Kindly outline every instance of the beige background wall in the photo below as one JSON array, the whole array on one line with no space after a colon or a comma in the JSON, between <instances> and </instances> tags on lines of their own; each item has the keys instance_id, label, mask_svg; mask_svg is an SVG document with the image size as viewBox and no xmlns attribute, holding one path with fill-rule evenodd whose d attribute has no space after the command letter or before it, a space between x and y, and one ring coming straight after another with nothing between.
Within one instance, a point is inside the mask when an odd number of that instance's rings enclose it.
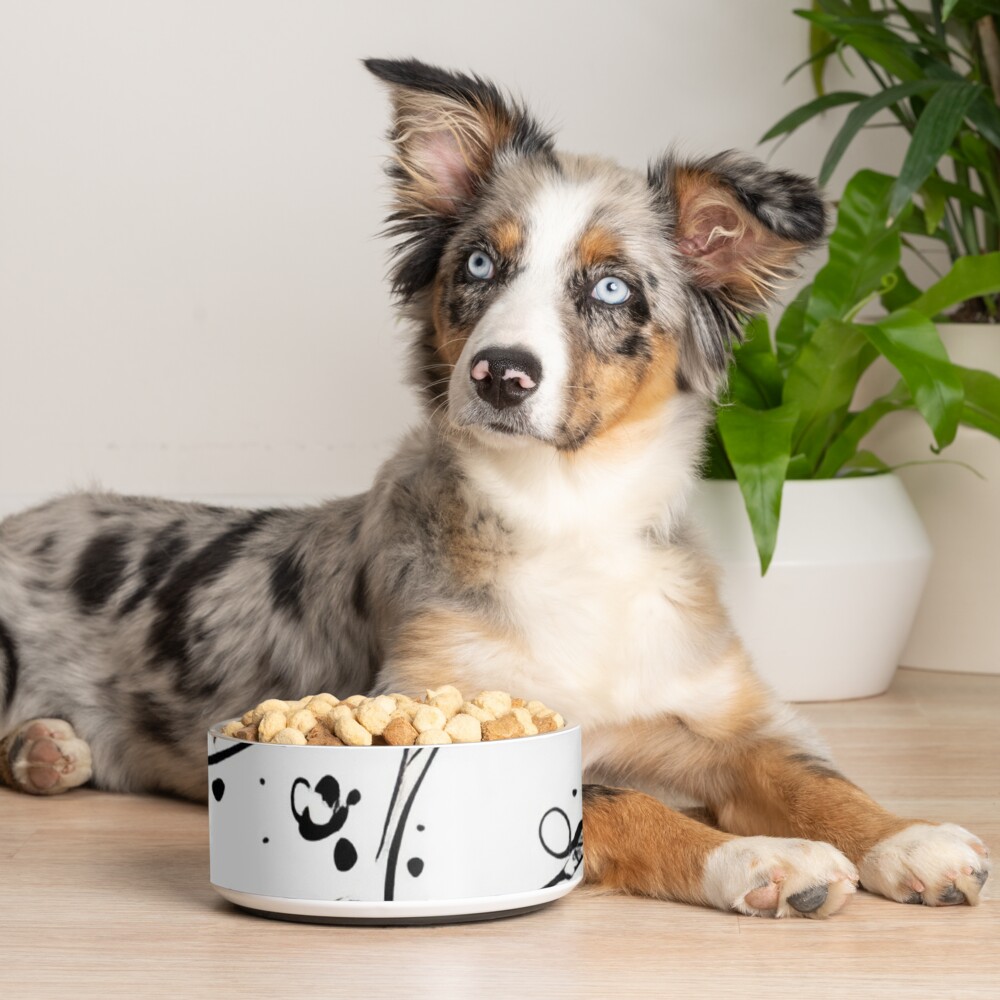
<instances>
[{"instance_id":1,"label":"beige background wall","mask_svg":"<svg viewBox=\"0 0 1000 1000\"><path fill-rule=\"evenodd\" d=\"M699 154L734 146L752 150L766 127L811 94L807 74L783 87L782 78L806 51L806 25L790 13L796 0L725 0L625 2L284 2L199 0L51 2L0 1L0 514L51 492L98 484L117 490L203 497L306 498L361 491L416 411L403 376L402 334L392 317L385 284L386 246L377 236L387 197L381 174L387 111L382 91L358 64L363 55L407 55L480 72L527 96L542 119L559 124L565 148L606 153L637 167L670 143ZM771 156L774 164L814 173L840 115L799 132ZM861 162L892 162L893 132L867 132L831 186L833 192Z\"/></svg>"}]
</instances>

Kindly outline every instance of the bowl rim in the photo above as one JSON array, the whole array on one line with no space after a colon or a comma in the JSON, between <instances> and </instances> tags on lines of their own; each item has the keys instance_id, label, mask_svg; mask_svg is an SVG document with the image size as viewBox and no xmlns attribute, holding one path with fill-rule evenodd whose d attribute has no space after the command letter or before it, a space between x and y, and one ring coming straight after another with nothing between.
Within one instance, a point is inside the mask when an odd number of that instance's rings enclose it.
<instances>
[{"instance_id":1,"label":"bowl rim","mask_svg":"<svg viewBox=\"0 0 1000 1000\"><path fill-rule=\"evenodd\" d=\"M231 743L295 750L362 751L369 753L373 751L400 750L426 747L432 749L471 748L517 744L562 736L572 732L580 733L581 729L579 724L567 724L560 729L547 733L541 733L497 740L444 744L432 744L400 746L388 745L350 746L309 745L264 743L254 740L247 740L227 735L222 732L222 727L239 718L235 717L212 724L207 731L207 735L215 740L225 740Z\"/></svg>"}]
</instances>

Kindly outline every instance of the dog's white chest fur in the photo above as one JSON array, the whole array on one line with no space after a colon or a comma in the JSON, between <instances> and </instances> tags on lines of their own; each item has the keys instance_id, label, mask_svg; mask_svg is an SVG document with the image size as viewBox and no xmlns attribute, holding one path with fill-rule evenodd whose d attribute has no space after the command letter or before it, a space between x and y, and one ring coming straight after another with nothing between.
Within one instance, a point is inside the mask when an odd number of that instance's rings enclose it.
<instances>
[{"instance_id":1,"label":"dog's white chest fur","mask_svg":"<svg viewBox=\"0 0 1000 1000\"><path fill-rule=\"evenodd\" d=\"M517 555L502 567L494 586L522 640L516 650L499 651L483 663L480 678L474 664L467 664L469 684L496 685L500 677L514 690L546 701L575 722L592 726L666 712L689 713L704 705L707 682L715 686L716 697L725 697L724 629L707 643L697 605L705 570L700 558L688 548L654 543L652 525L667 526L680 515L692 479L690 435L700 434L700 419L681 402L671 409L667 421L602 459L570 464L535 450L469 456L470 480L491 502L515 536Z\"/></svg>"},{"instance_id":2,"label":"dog's white chest fur","mask_svg":"<svg viewBox=\"0 0 1000 1000\"><path fill-rule=\"evenodd\" d=\"M585 546L544 552L527 559L502 581L503 592L524 635L528 653L517 688L534 693L584 725L596 725L642 715L695 710L704 697L705 642L692 625L689 600L685 596L689 568L682 553L648 548L639 541L629 544L621 540L619 544Z\"/></svg>"}]
</instances>

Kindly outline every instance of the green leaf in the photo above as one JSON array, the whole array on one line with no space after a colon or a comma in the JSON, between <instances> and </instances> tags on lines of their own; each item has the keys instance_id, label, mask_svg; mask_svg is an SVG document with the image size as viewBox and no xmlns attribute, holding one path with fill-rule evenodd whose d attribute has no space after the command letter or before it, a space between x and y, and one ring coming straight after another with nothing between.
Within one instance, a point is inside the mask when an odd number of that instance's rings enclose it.
<instances>
[{"instance_id":1,"label":"green leaf","mask_svg":"<svg viewBox=\"0 0 1000 1000\"><path fill-rule=\"evenodd\" d=\"M930 235L937 231L945 214L947 199L941 190L926 182L920 190L923 204L924 226L926 234Z\"/></svg>"},{"instance_id":2,"label":"green leaf","mask_svg":"<svg viewBox=\"0 0 1000 1000\"><path fill-rule=\"evenodd\" d=\"M918 298L910 303L910 308L928 317L935 317L949 308L960 304L968 300L1000 292L1000 251L986 254L961 257L955 262L950 271Z\"/></svg>"},{"instance_id":3,"label":"green leaf","mask_svg":"<svg viewBox=\"0 0 1000 1000\"><path fill-rule=\"evenodd\" d=\"M706 441L706 451L701 470L702 478L716 480L735 480L735 475L726 456L717 427L713 424L709 430Z\"/></svg>"},{"instance_id":4,"label":"green leaf","mask_svg":"<svg viewBox=\"0 0 1000 1000\"><path fill-rule=\"evenodd\" d=\"M966 186L945 180L937 174L932 174L926 180L922 190L930 190L934 196L944 199L952 198L963 204L982 209L988 209L992 207L990 201L984 196ZM960 141L964 147L967 136L962 135Z\"/></svg>"},{"instance_id":5,"label":"green leaf","mask_svg":"<svg viewBox=\"0 0 1000 1000\"><path fill-rule=\"evenodd\" d=\"M733 352L733 362L729 373L727 400L741 402L756 409L766 409L780 404L781 397L782 377L770 338L770 333L766 316L758 314L746 324L744 341Z\"/></svg>"},{"instance_id":6,"label":"green leaf","mask_svg":"<svg viewBox=\"0 0 1000 1000\"><path fill-rule=\"evenodd\" d=\"M907 42L893 32L883 28L876 30L869 29L857 30L843 36L843 41L853 47L861 54L881 66L891 74L903 81L912 81L920 79L923 75L922 68L918 60L919 48Z\"/></svg>"},{"instance_id":7,"label":"green leaf","mask_svg":"<svg viewBox=\"0 0 1000 1000\"><path fill-rule=\"evenodd\" d=\"M773 347L771 343L768 319L765 314L756 314L747 321L744 327L744 338L742 342L736 349L736 353L745 355L758 354L773 354Z\"/></svg>"},{"instance_id":8,"label":"green leaf","mask_svg":"<svg viewBox=\"0 0 1000 1000\"><path fill-rule=\"evenodd\" d=\"M996 149L1000 149L1000 110L987 91L983 89L974 101L968 111L969 119L984 138Z\"/></svg>"},{"instance_id":9,"label":"green leaf","mask_svg":"<svg viewBox=\"0 0 1000 1000\"><path fill-rule=\"evenodd\" d=\"M893 219L933 171L952 143L963 124L966 113L977 96L980 89L979 85L964 82L944 84L932 95L917 122L890 200L889 215Z\"/></svg>"},{"instance_id":10,"label":"green leaf","mask_svg":"<svg viewBox=\"0 0 1000 1000\"><path fill-rule=\"evenodd\" d=\"M842 471L844 476L856 476L886 473L892 471L890 466L871 452L864 450L858 452L852 459L845 464Z\"/></svg>"},{"instance_id":11,"label":"green leaf","mask_svg":"<svg viewBox=\"0 0 1000 1000\"><path fill-rule=\"evenodd\" d=\"M944 0L942 7L941 16L942 21L946 21L952 13L957 5L958 0Z\"/></svg>"},{"instance_id":12,"label":"green leaf","mask_svg":"<svg viewBox=\"0 0 1000 1000\"><path fill-rule=\"evenodd\" d=\"M790 459L786 475L786 480L801 480L814 478L812 474L813 470L807 456L800 454L796 454Z\"/></svg>"},{"instance_id":13,"label":"green leaf","mask_svg":"<svg viewBox=\"0 0 1000 1000\"><path fill-rule=\"evenodd\" d=\"M910 29L917 36L921 43L929 52L934 53L940 58L947 59L949 51L948 45L927 28L927 21L921 19L919 15L909 10L906 4L896 0L892 1L897 13L906 21ZM929 19L930 15L926 12L922 12L925 19Z\"/></svg>"},{"instance_id":14,"label":"green leaf","mask_svg":"<svg viewBox=\"0 0 1000 1000\"><path fill-rule=\"evenodd\" d=\"M951 361L932 321L912 307L893 314L873 325L861 328L875 347L898 370L913 398L915 404L933 432L938 448L943 448L954 439L963 408L964 394L962 382Z\"/></svg>"},{"instance_id":15,"label":"green leaf","mask_svg":"<svg viewBox=\"0 0 1000 1000\"><path fill-rule=\"evenodd\" d=\"M892 86L860 102L849 114L830 146L822 165L819 176L819 184L825 185L851 142L863 126L877 113L913 95L934 92L944 85L940 79L920 79Z\"/></svg>"},{"instance_id":16,"label":"green leaf","mask_svg":"<svg viewBox=\"0 0 1000 1000\"><path fill-rule=\"evenodd\" d=\"M813 286L809 284L801 288L792 301L787 305L775 330L775 339L777 358L780 369L784 371L792 364L806 338L804 326L805 317Z\"/></svg>"},{"instance_id":17,"label":"green leaf","mask_svg":"<svg viewBox=\"0 0 1000 1000\"><path fill-rule=\"evenodd\" d=\"M879 64L891 74L905 81L919 79L923 74L920 62L921 49L890 29L878 18L851 17L806 11L796 11L797 15L822 26L845 44L854 48L863 56Z\"/></svg>"},{"instance_id":18,"label":"green leaf","mask_svg":"<svg viewBox=\"0 0 1000 1000\"><path fill-rule=\"evenodd\" d=\"M799 107L787 115L769 129L758 141L762 143L783 134L792 132L807 121L826 110L845 104L864 100L868 95L860 92L848 91L840 91L823 95Z\"/></svg>"},{"instance_id":19,"label":"green leaf","mask_svg":"<svg viewBox=\"0 0 1000 1000\"><path fill-rule=\"evenodd\" d=\"M797 406L792 405L766 411L754 410L735 404L717 410L717 424L727 455L736 475L748 514L759 555L762 575L766 572L773 556L777 535L783 486L790 457L791 436L798 418Z\"/></svg>"},{"instance_id":20,"label":"green leaf","mask_svg":"<svg viewBox=\"0 0 1000 1000\"><path fill-rule=\"evenodd\" d=\"M965 398L961 420L964 425L982 430L1000 439L1000 378L991 372L959 366L955 367L964 388Z\"/></svg>"},{"instance_id":21,"label":"green leaf","mask_svg":"<svg viewBox=\"0 0 1000 1000\"><path fill-rule=\"evenodd\" d=\"M891 392L875 400L862 410L849 415L842 429L830 443L816 472L815 478L833 478L857 455L860 442L888 413L913 408L913 402L904 383L901 380Z\"/></svg>"},{"instance_id":22,"label":"green leaf","mask_svg":"<svg viewBox=\"0 0 1000 1000\"><path fill-rule=\"evenodd\" d=\"M800 414L793 440L795 452L804 454L813 468L817 466L831 435L836 430L853 397L859 377L871 360L872 352L867 350L868 342L860 327L835 319L825 319L805 343L787 374L782 399L784 404L794 404Z\"/></svg>"},{"instance_id":23,"label":"green leaf","mask_svg":"<svg viewBox=\"0 0 1000 1000\"><path fill-rule=\"evenodd\" d=\"M828 262L816 275L804 317L803 332L806 337L825 319L844 319L850 316L865 299L880 289L885 275L892 273L899 264L900 240L897 228L886 226L889 194L894 180L890 177L870 171L861 171L850 180L838 206L837 223L830 237ZM905 220L902 215L896 222L901 226ZM782 351L779 326L779 358Z\"/></svg>"},{"instance_id":24,"label":"green leaf","mask_svg":"<svg viewBox=\"0 0 1000 1000\"><path fill-rule=\"evenodd\" d=\"M811 75L815 91L820 96L824 95L824 70L833 38L822 26L815 23L810 23L809 48L811 60ZM815 0L812 7L816 9Z\"/></svg>"},{"instance_id":25,"label":"green leaf","mask_svg":"<svg viewBox=\"0 0 1000 1000\"><path fill-rule=\"evenodd\" d=\"M843 0L815 0L813 10L822 10L844 22L855 24L880 24L887 15L884 11L873 11L869 0L851 0L847 2Z\"/></svg>"},{"instance_id":26,"label":"green leaf","mask_svg":"<svg viewBox=\"0 0 1000 1000\"><path fill-rule=\"evenodd\" d=\"M897 311L909 305L920 296L921 292L909 279L901 267L897 267L892 276L895 280L885 287L880 296L881 303L887 312Z\"/></svg>"}]
</instances>

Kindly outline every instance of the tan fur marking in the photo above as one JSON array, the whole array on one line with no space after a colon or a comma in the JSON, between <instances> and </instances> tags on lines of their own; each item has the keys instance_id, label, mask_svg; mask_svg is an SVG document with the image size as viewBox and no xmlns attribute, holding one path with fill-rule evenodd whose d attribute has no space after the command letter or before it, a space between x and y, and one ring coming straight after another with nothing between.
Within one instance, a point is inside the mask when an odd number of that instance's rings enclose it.
<instances>
[{"instance_id":1,"label":"tan fur marking","mask_svg":"<svg viewBox=\"0 0 1000 1000\"><path fill-rule=\"evenodd\" d=\"M846 779L812 772L807 763L796 759L795 747L774 741L734 760L732 768L735 785L727 802L717 804L720 827L734 833L798 837L830 842L856 863L877 843L915 822L891 814Z\"/></svg>"},{"instance_id":2,"label":"tan fur marking","mask_svg":"<svg viewBox=\"0 0 1000 1000\"><path fill-rule=\"evenodd\" d=\"M631 431L636 424L656 415L677 391L676 374L678 355L676 342L655 331L652 337L652 359L638 371L623 358L620 363L587 355L573 366L573 379L588 390L575 394L572 414L568 422L570 427L585 427L597 414L600 423L588 442L588 448L604 445L618 447L618 431Z\"/></svg>"},{"instance_id":3,"label":"tan fur marking","mask_svg":"<svg viewBox=\"0 0 1000 1000\"><path fill-rule=\"evenodd\" d=\"M613 794L590 794L584 789L584 846L585 881L591 885L633 894L693 903L706 903L701 887L705 861L711 852L732 838L697 821L675 812L650 796L634 791L615 790Z\"/></svg>"},{"instance_id":4,"label":"tan fur marking","mask_svg":"<svg viewBox=\"0 0 1000 1000\"><path fill-rule=\"evenodd\" d=\"M599 734L597 738L611 750L595 763L598 770L612 778L641 784L658 783L672 786L705 803L718 820L719 828L733 834L796 837L830 842L856 863L879 841L916 821L891 814L855 786L820 761L812 762L799 745L780 739L756 735L761 720L754 721L756 696L750 693L736 697L733 711L714 720L710 728L691 720L669 717L635 721L617 731ZM727 719L732 729L725 734Z\"/></svg>"},{"instance_id":5,"label":"tan fur marking","mask_svg":"<svg viewBox=\"0 0 1000 1000\"><path fill-rule=\"evenodd\" d=\"M505 657L526 656L521 637L497 624L480 620L470 614L448 609L436 609L414 617L398 631L387 658L390 663L393 680L405 693L452 683L462 689L465 666L471 664L477 669L499 654Z\"/></svg>"},{"instance_id":6,"label":"tan fur marking","mask_svg":"<svg viewBox=\"0 0 1000 1000\"><path fill-rule=\"evenodd\" d=\"M621 245L617 236L605 227L597 225L586 230L581 237L577 247L577 258L579 266L586 268L594 267L610 261L619 260L622 255Z\"/></svg>"},{"instance_id":7,"label":"tan fur marking","mask_svg":"<svg viewBox=\"0 0 1000 1000\"><path fill-rule=\"evenodd\" d=\"M742 643L733 637L722 656L733 664L738 676L738 686L728 699L708 708L697 717L685 718L685 726L699 737L719 741L743 740L754 737L773 702L773 697L753 671ZM719 630L729 628L728 616L719 599L716 580L707 570L694 579L687 581L682 595L670 595L676 605L681 601L685 614L698 622L699 628L710 634L719 634Z\"/></svg>"},{"instance_id":8,"label":"tan fur marking","mask_svg":"<svg viewBox=\"0 0 1000 1000\"><path fill-rule=\"evenodd\" d=\"M618 415L606 429L642 421L660 412L665 404L677 392L676 377L678 354L676 342L655 331L652 337L652 357L637 388L632 395L617 411Z\"/></svg>"},{"instance_id":9,"label":"tan fur marking","mask_svg":"<svg viewBox=\"0 0 1000 1000\"><path fill-rule=\"evenodd\" d=\"M451 577L458 583L470 588L482 587L493 583L510 553L510 540L495 520L485 519L476 521L462 504L454 504L441 512L445 522L444 547L449 563Z\"/></svg>"},{"instance_id":10,"label":"tan fur marking","mask_svg":"<svg viewBox=\"0 0 1000 1000\"><path fill-rule=\"evenodd\" d=\"M515 256L521 247L523 240L523 231L520 223L514 217L507 217L501 219L491 227L491 237L496 250L501 256L509 258Z\"/></svg>"},{"instance_id":11,"label":"tan fur marking","mask_svg":"<svg viewBox=\"0 0 1000 1000\"><path fill-rule=\"evenodd\" d=\"M449 371L455 367L470 333L470 330L463 330L453 327L448 320L444 303L447 281L445 275L439 273L435 279L433 291L433 309L434 347L438 356Z\"/></svg>"}]
</instances>

